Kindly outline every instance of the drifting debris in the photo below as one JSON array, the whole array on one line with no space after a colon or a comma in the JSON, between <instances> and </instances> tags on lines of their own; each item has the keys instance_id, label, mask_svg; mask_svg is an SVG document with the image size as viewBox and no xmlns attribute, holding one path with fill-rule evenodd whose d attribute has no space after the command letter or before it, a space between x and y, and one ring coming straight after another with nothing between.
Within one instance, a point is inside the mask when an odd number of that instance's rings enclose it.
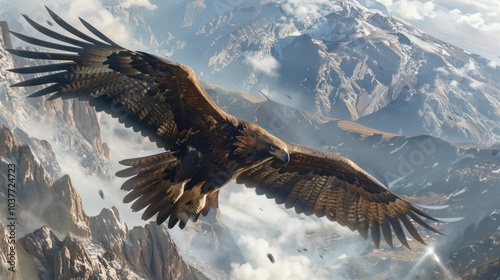
<instances>
[{"instance_id":1,"label":"drifting debris","mask_svg":"<svg viewBox=\"0 0 500 280\"><path fill-rule=\"evenodd\" d=\"M275 262L274 256L270 253L268 253L267 256L268 258L271 262L272 263L274 264Z\"/></svg>"},{"instance_id":2,"label":"drifting debris","mask_svg":"<svg viewBox=\"0 0 500 280\"><path fill-rule=\"evenodd\" d=\"M99 190L98 192L102 200L103 199L104 201L104 194L102 190Z\"/></svg>"}]
</instances>

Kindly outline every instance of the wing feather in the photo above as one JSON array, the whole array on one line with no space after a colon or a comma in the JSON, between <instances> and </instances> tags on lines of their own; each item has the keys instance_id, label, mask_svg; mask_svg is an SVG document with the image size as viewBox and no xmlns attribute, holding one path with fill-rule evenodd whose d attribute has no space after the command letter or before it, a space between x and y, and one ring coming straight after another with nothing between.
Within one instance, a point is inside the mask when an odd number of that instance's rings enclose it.
<instances>
[{"instance_id":1,"label":"wing feather","mask_svg":"<svg viewBox=\"0 0 500 280\"><path fill-rule=\"evenodd\" d=\"M394 248L392 236L392 234L389 222L385 219L384 219L380 225L381 226L383 235L386 242L391 248Z\"/></svg>"},{"instance_id":2,"label":"wing feather","mask_svg":"<svg viewBox=\"0 0 500 280\"><path fill-rule=\"evenodd\" d=\"M374 220L370 225L370 230L372 237L372 241L373 241L376 248L379 248L380 244L380 226L378 222L379 221Z\"/></svg>"},{"instance_id":3,"label":"wing feather","mask_svg":"<svg viewBox=\"0 0 500 280\"><path fill-rule=\"evenodd\" d=\"M255 188L258 194L264 194L270 198L274 198L278 204L284 203L287 208L294 207L297 213L314 214L319 217L325 216L329 219L360 233L366 240L370 231L374 245L379 248L381 233L389 246L393 247L392 231L404 246L409 247L405 234L405 229L418 241L425 244L422 238L409 219L434 232L439 232L421 218L435 220L404 199L392 193L379 182L349 160L342 157L296 145L288 144L288 149L290 156L290 162L286 165L278 160L272 160L244 172L237 178L237 182Z\"/></svg>"}]
</instances>

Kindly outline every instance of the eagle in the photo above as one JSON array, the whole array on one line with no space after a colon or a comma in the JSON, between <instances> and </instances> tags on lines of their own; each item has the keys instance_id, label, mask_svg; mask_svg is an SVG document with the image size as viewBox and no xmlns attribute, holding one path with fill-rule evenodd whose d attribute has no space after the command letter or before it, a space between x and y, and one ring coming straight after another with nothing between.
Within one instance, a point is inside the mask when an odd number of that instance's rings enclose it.
<instances>
[{"instance_id":1,"label":"eagle","mask_svg":"<svg viewBox=\"0 0 500 280\"><path fill-rule=\"evenodd\" d=\"M234 180L288 208L294 208L296 213L326 218L359 233L366 239L369 231L374 244L378 249L382 234L387 244L393 247L392 230L403 245L409 248L404 229L417 241L426 244L413 224L414 222L433 232L440 233L423 219L438 221L405 199L395 194L349 159L333 154L286 142L273 135L255 123L235 117L225 112L211 99L190 67L146 52L127 49L118 45L80 17L81 24L93 35L84 34L47 8L53 21L73 36L64 35L43 26L23 15L30 25L39 32L53 39L48 41L13 32L14 36L28 43L59 51L52 52L18 49L7 49L11 53L21 57L39 60L38 65L11 69L15 73L35 75L28 79L10 86L15 87L45 86L28 97L49 96L47 100L74 98L87 102L99 112L103 111L165 150L158 154L119 161L128 168L115 173L119 177L130 178L120 187L128 192L123 201L130 204L133 211L143 211L142 219L147 220L155 216L158 225L167 221L168 228L173 228L177 223L182 230L191 219L195 223L201 215L207 216L211 208L218 208L218 195L221 188ZM46 60L55 60L55 63L46 64Z\"/></svg>"}]
</instances>

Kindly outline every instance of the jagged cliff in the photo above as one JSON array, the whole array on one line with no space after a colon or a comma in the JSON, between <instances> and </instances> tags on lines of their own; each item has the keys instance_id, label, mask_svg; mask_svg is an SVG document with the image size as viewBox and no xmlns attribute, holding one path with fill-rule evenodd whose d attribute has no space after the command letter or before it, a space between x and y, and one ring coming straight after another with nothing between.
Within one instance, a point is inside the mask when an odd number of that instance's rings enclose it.
<instances>
[{"instance_id":1,"label":"jagged cliff","mask_svg":"<svg viewBox=\"0 0 500 280\"><path fill-rule=\"evenodd\" d=\"M28 145L21 145L9 128L1 126L0 131L0 179L3 183L8 181L7 171L9 166L15 165L15 187L9 187L15 190L15 209L16 225L14 231L16 244L8 244L9 236L13 235L7 225L2 222L0 226L0 247L3 252L8 252L11 246L15 246L16 264L14 273L8 270L6 255L2 253L0 275L8 279L66 279L208 279L203 273L187 264L182 258L169 234L164 227L151 223L143 227L135 227L130 230L120 217L117 208L103 209L99 215L92 217L86 215L79 196L76 192L69 176L65 175L55 181L44 168ZM2 200L6 199L8 184L0 184L0 191ZM7 221L3 210L1 221Z\"/></svg>"}]
</instances>

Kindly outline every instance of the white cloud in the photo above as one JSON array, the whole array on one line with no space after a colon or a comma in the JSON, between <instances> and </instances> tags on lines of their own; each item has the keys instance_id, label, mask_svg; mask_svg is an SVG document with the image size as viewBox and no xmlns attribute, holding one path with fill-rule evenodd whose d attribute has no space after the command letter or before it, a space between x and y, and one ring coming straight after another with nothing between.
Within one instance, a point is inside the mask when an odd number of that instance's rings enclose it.
<instances>
[{"instance_id":1,"label":"white cloud","mask_svg":"<svg viewBox=\"0 0 500 280\"><path fill-rule=\"evenodd\" d=\"M288 14L294 17L299 21L303 23L306 27L311 25L315 22L331 12L336 9L337 5L334 1L324 0L289 0L284 2L281 6L283 11Z\"/></svg>"},{"instance_id":2,"label":"white cloud","mask_svg":"<svg viewBox=\"0 0 500 280\"><path fill-rule=\"evenodd\" d=\"M496 0L458 0L454 1L444 0L377 0L381 3L386 6L389 12L398 17L412 24L418 29L428 33L433 36L462 48L468 51L482 55L491 60L499 62L500 48L497 43L500 32L500 2Z\"/></svg>"},{"instance_id":3,"label":"white cloud","mask_svg":"<svg viewBox=\"0 0 500 280\"><path fill-rule=\"evenodd\" d=\"M284 254L279 246L270 243L262 238L257 238L250 235L244 235L238 240L238 244L243 251L246 252L246 257L249 262L244 265L232 265L231 279L299 279L323 279L324 274L324 270L314 268L309 258L303 255ZM269 252L274 258L276 263L272 263L267 256Z\"/></svg>"},{"instance_id":4,"label":"white cloud","mask_svg":"<svg viewBox=\"0 0 500 280\"><path fill-rule=\"evenodd\" d=\"M256 70L265 74L266 75L274 77L278 75L276 71L277 71L280 65L279 63L273 56L269 55L259 56L255 53L246 53L245 56L245 62L250 65Z\"/></svg>"},{"instance_id":5,"label":"white cloud","mask_svg":"<svg viewBox=\"0 0 500 280\"><path fill-rule=\"evenodd\" d=\"M125 8L129 8L133 6L138 7L143 7L147 9L148 10L153 10L157 8L157 6L153 4L151 4L149 0L126 0L120 5L123 6Z\"/></svg>"},{"instance_id":6,"label":"white cloud","mask_svg":"<svg viewBox=\"0 0 500 280\"><path fill-rule=\"evenodd\" d=\"M401 17L407 20L421 20L427 17L433 17L436 15L434 11L435 7L434 3L430 1L426 2L414 1L402 0L394 3L391 8L392 8L393 12L397 13Z\"/></svg>"},{"instance_id":7,"label":"white cloud","mask_svg":"<svg viewBox=\"0 0 500 280\"><path fill-rule=\"evenodd\" d=\"M319 219L302 215L297 215L293 209L286 209L282 206L276 204L274 200L268 199L263 196L256 196L254 191L233 183L225 187L220 194L221 215L225 225L230 228L247 263L243 264L236 264L232 265L231 279L342 279L334 269L344 261L339 260L338 256L344 253L350 256L358 254L360 248L351 246L349 241L339 244L328 243L336 238L345 237L353 237L352 242L358 246L363 243L359 235L326 219ZM275 263L271 262L267 256L268 252L274 257Z\"/></svg>"},{"instance_id":8,"label":"white cloud","mask_svg":"<svg viewBox=\"0 0 500 280\"><path fill-rule=\"evenodd\" d=\"M256 268L252 267L252 265L248 263L244 263L246 264L233 264L232 267L231 275L231 279L236 280L250 280L259 279L266 280L271 278L270 274L266 269L262 268Z\"/></svg>"}]
</instances>

